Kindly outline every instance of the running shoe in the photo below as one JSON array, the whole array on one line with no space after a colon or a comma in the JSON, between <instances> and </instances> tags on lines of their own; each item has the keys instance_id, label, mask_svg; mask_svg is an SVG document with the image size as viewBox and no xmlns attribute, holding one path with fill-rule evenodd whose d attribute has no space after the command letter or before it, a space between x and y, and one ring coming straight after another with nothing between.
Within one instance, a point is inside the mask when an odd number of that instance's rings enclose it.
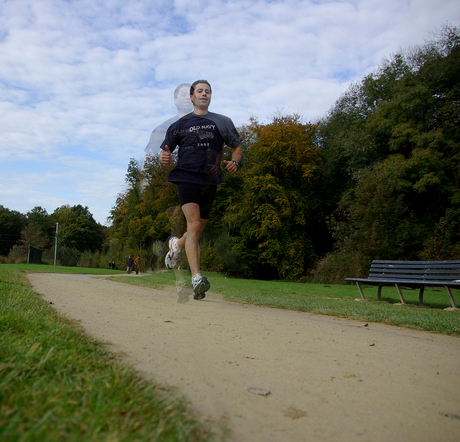
<instances>
[{"instance_id":1,"label":"running shoe","mask_svg":"<svg viewBox=\"0 0 460 442\"><path fill-rule=\"evenodd\" d=\"M170 238L169 243L169 251L166 255L165 260L165 264L168 269L174 269L177 263L181 249L177 244L178 240L178 238L174 236Z\"/></svg>"},{"instance_id":2,"label":"running shoe","mask_svg":"<svg viewBox=\"0 0 460 442\"><path fill-rule=\"evenodd\" d=\"M198 278L192 278L192 283L194 296L193 296L195 300L200 300L205 298L205 292L209 290L210 288L210 283L208 279L206 277L198 276Z\"/></svg>"}]
</instances>

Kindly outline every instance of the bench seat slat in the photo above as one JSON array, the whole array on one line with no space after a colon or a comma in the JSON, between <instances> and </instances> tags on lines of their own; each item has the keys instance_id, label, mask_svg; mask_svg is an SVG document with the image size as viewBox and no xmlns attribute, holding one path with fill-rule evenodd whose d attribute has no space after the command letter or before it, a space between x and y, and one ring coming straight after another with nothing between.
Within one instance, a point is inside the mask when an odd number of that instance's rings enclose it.
<instances>
[{"instance_id":1,"label":"bench seat slat","mask_svg":"<svg viewBox=\"0 0 460 442\"><path fill-rule=\"evenodd\" d=\"M368 278L375 279L377 278L396 279L394 280L401 279L428 280L435 280L454 281L460 278L460 274L454 275L425 275L400 274L376 273L371 273Z\"/></svg>"},{"instance_id":2,"label":"bench seat slat","mask_svg":"<svg viewBox=\"0 0 460 442\"><path fill-rule=\"evenodd\" d=\"M415 274L419 273L430 274L460 274L460 270L456 269L435 269L437 270L429 269L411 269L389 268L379 268L371 267L371 272L380 273L411 273Z\"/></svg>"}]
</instances>

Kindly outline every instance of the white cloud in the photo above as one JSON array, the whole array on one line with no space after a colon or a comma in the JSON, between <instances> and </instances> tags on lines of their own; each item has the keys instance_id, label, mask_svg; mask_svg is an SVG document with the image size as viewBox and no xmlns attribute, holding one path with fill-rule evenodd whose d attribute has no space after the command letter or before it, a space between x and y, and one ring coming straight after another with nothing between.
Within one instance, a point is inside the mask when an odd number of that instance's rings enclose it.
<instances>
[{"instance_id":1,"label":"white cloud","mask_svg":"<svg viewBox=\"0 0 460 442\"><path fill-rule=\"evenodd\" d=\"M172 95L176 84L206 77L214 87L212 110L229 115L237 125L247 123L251 115L267 122L279 111L298 113L307 121L321 117L349 85L374 69L385 58L402 48L424 43L437 28L448 22L458 24L460 5L455 0L412 0L339 0L335 1L201 0L192 2L183 0L75 0L17 0L0 2L0 174L0 204L24 213L39 204L51 211L65 203L87 205L98 221L103 222L124 184L124 176L130 157L141 158L152 128L176 113ZM31 190L28 182L42 182ZM31 175L34 165L41 172Z\"/></svg>"}]
</instances>

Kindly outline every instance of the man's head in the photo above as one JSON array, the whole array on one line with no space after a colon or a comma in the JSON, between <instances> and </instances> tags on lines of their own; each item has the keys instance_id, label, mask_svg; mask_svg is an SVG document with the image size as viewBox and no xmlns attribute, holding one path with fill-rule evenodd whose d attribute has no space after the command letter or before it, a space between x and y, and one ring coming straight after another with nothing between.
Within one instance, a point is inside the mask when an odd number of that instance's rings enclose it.
<instances>
[{"instance_id":1,"label":"man's head","mask_svg":"<svg viewBox=\"0 0 460 442\"><path fill-rule=\"evenodd\" d=\"M190 100L189 90L191 86L189 83L183 83L176 87L174 94L174 101L177 108L180 114L184 114L191 112L193 108L192 104Z\"/></svg>"},{"instance_id":2,"label":"man's head","mask_svg":"<svg viewBox=\"0 0 460 442\"><path fill-rule=\"evenodd\" d=\"M190 98L193 104L194 108L194 112L203 115L207 113L211 100L212 89L208 81L204 80L196 80L192 85L190 89Z\"/></svg>"},{"instance_id":3,"label":"man's head","mask_svg":"<svg viewBox=\"0 0 460 442\"><path fill-rule=\"evenodd\" d=\"M210 83L206 80L197 80L191 85L190 90L190 95L193 95L196 86L201 83L208 85L210 91L212 94L212 89Z\"/></svg>"}]
</instances>

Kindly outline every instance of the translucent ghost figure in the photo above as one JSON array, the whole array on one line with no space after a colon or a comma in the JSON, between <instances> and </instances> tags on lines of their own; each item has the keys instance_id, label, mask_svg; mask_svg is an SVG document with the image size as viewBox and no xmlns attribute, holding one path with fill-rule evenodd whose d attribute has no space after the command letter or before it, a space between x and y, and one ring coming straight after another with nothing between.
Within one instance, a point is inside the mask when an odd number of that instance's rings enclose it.
<instances>
[{"instance_id":1,"label":"translucent ghost figure","mask_svg":"<svg viewBox=\"0 0 460 442\"><path fill-rule=\"evenodd\" d=\"M166 132L170 125L185 115L193 111L193 106L190 97L190 83L183 83L177 86L174 92L174 102L177 108L178 113L161 124L152 131L149 142L145 149L145 155L154 155L158 153L161 145L165 137Z\"/></svg>"}]
</instances>

